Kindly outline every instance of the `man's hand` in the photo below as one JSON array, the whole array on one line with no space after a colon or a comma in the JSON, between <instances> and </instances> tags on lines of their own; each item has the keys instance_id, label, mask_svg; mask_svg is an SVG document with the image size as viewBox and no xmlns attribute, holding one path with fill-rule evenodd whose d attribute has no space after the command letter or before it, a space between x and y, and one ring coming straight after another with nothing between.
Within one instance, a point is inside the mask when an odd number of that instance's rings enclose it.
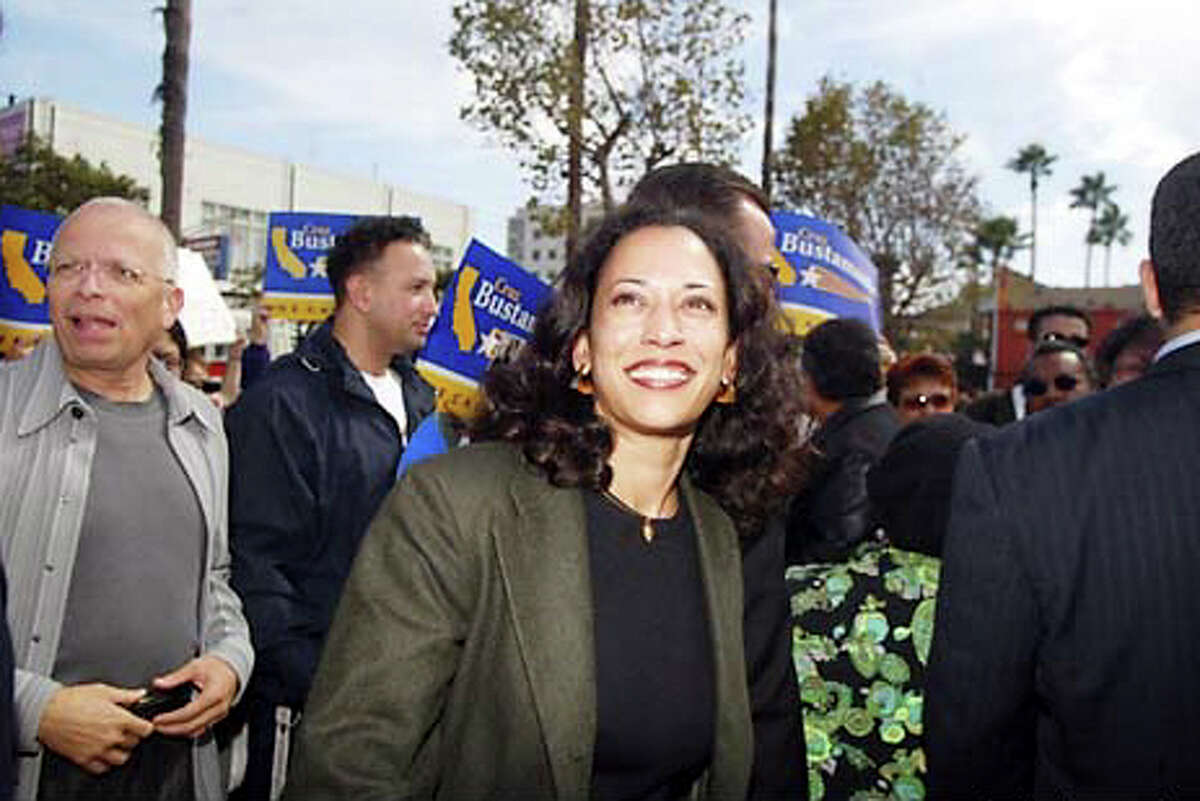
<instances>
[{"instance_id":1,"label":"man's hand","mask_svg":"<svg viewBox=\"0 0 1200 801\"><path fill-rule=\"evenodd\" d=\"M261 305L257 305L253 311L251 325L249 333L251 343L258 345L266 345L268 332L269 311Z\"/></svg>"},{"instance_id":2,"label":"man's hand","mask_svg":"<svg viewBox=\"0 0 1200 801\"><path fill-rule=\"evenodd\" d=\"M164 735L193 737L202 734L207 728L227 715L238 687L237 673L223 660L214 656L201 656L190 661L178 669L154 680L154 686L161 689L168 689L189 682L193 683L200 691L188 704L176 710L156 716L152 722L155 729Z\"/></svg>"},{"instance_id":3,"label":"man's hand","mask_svg":"<svg viewBox=\"0 0 1200 801\"><path fill-rule=\"evenodd\" d=\"M99 683L62 687L51 696L39 720L38 738L45 746L94 774L101 774L127 761L133 748L155 730L151 723L135 716L125 708L142 697L145 691L140 689L125 689Z\"/></svg>"}]
</instances>

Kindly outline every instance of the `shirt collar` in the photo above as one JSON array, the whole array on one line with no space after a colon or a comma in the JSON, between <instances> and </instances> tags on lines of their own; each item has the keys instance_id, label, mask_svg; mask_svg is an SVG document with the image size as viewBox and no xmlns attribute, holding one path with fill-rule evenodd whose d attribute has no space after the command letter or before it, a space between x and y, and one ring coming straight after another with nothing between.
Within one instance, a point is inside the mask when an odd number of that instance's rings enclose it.
<instances>
[{"instance_id":1,"label":"shirt collar","mask_svg":"<svg viewBox=\"0 0 1200 801\"><path fill-rule=\"evenodd\" d=\"M72 407L88 408L88 404L66 375L60 350L52 336L45 338L42 344L28 357L34 376L32 388L18 426L18 436L25 436L43 427L65 410ZM180 424L192 416L206 428L215 430L215 413L207 416L198 404L209 402L199 392L191 391L152 357L149 361L149 371L154 384L162 390L167 402L168 418L172 424Z\"/></svg>"},{"instance_id":2,"label":"shirt collar","mask_svg":"<svg viewBox=\"0 0 1200 801\"><path fill-rule=\"evenodd\" d=\"M1173 352L1196 343L1200 341L1200 329L1194 329L1178 335L1164 343L1156 353L1153 360L1155 362L1160 361L1168 355Z\"/></svg>"}]
</instances>

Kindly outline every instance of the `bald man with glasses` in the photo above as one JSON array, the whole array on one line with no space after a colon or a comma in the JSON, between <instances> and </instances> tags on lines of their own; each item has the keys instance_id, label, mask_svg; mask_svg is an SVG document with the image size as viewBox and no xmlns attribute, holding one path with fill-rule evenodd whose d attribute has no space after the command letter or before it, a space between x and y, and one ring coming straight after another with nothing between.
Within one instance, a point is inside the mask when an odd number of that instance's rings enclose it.
<instances>
[{"instance_id":1,"label":"bald man with glasses","mask_svg":"<svg viewBox=\"0 0 1200 801\"><path fill-rule=\"evenodd\" d=\"M15 701L18 730L18 799L218 799L224 796L211 725L225 716L251 671L253 656L241 605L228 584L226 443L219 414L204 397L172 376L149 353L164 329L173 324L184 299L174 280L177 267L175 241L159 220L128 200L101 198L86 202L66 219L56 234L48 264L47 292L53 335L23 361L0 368L0 542L10 581L8 614L15 650Z\"/></svg>"}]
</instances>

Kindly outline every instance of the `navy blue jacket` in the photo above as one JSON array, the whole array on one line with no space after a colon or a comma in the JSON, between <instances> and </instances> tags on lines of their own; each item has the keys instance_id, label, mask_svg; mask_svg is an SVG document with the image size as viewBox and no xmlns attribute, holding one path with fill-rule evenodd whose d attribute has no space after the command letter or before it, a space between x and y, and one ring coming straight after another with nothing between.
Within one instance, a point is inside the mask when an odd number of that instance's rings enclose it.
<instances>
[{"instance_id":1,"label":"navy blue jacket","mask_svg":"<svg viewBox=\"0 0 1200 801\"><path fill-rule=\"evenodd\" d=\"M227 413L226 426L230 448L230 521L233 586L242 597L258 659L249 691L273 704L301 707L315 671L320 649L354 557L371 520L394 482L403 445L394 420L380 405L333 335L328 321L309 336L294 353L279 358ZM409 434L434 407L434 392L405 358L391 363L402 379Z\"/></svg>"}]
</instances>

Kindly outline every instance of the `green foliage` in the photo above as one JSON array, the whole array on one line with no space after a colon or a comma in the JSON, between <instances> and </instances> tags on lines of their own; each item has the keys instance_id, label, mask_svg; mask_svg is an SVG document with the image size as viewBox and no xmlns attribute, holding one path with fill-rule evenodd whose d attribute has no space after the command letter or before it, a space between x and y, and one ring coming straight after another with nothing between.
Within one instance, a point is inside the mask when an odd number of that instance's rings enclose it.
<instances>
[{"instance_id":1,"label":"green foliage","mask_svg":"<svg viewBox=\"0 0 1200 801\"><path fill-rule=\"evenodd\" d=\"M79 155L68 158L54 152L50 145L32 136L9 156L0 156L0 203L64 215L88 199L98 196L116 196L145 203L149 196L148 190L137 185L133 178L113 173L105 163L95 166Z\"/></svg>"},{"instance_id":2,"label":"green foliage","mask_svg":"<svg viewBox=\"0 0 1200 801\"><path fill-rule=\"evenodd\" d=\"M744 39L748 16L733 11L721 0L588 0L588 37L585 64L582 147L585 193L602 198L607 209L614 205L614 189L634 183L645 172L664 162L691 159L730 163L751 120L741 109L744 98L744 66L734 53ZM450 53L474 79L475 99L460 110L460 116L517 154L535 192L554 201L565 181L568 137L569 88L574 68L574 3L563 0L460 0L452 7L456 29L449 42Z\"/></svg>"},{"instance_id":3,"label":"green foliage","mask_svg":"<svg viewBox=\"0 0 1200 801\"><path fill-rule=\"evenodd\" d=\"M1005 216L997 216L982 220L974 226L972 232L973 242L967 247L966 255L977 264L989 266L992 278L994 282L997 268L1010 262L1016 252L1029 246L1030 233L1019 233L1017 218Z\"/></svg>"},{"instance_id":4,"label":"green foliage","mask_svg":"<svg viewBox=\"0 0 1200 801\"><path fill-rule=\"evenodd\" d=\"M921 103L910 101L881 81L858 89L825 76L816 93L806 101L804 113L792 119L783 149L773 157L778 190L787 203L837 223L868 253L880 273L880 292L888 338L903 337L903 320L951 297L961 282L962 254L979 211L975 178L967 174L957 157L964 138L951 130L943 117Z\"/></svg>"},{"instance_id":5,"label":"green foliage","mask_svg":"<svg viewBox=\"0 0 1200 801\"><path fill-rule=\"evenodd\" d=\"M1088 244L1102 245L1105 249L1105 285L1109 285L1109 275L1111 263L1111 253L1113 244L1128 245L1132 235L1128 227L1128 215L1124 214L1116 203L1108 202L1096 218L1089 230L1088 239Z\"/></svg>"},{"instance_id":6,"label":"green foliage","mask_svg":"<svg viewBox=\"0 0 1200 801\"><path fill-rule=\"evenodd\" d=\"M1005 164L1010 169L1019 173L1028 173L1030 177L1031 192L1036 194L1039 176L1047 176L1051 174L1050 165L1059 157L1048 153L1040 143L1031 143L1020 150L1017 156Z\"/></svg>"}]
</instances>

